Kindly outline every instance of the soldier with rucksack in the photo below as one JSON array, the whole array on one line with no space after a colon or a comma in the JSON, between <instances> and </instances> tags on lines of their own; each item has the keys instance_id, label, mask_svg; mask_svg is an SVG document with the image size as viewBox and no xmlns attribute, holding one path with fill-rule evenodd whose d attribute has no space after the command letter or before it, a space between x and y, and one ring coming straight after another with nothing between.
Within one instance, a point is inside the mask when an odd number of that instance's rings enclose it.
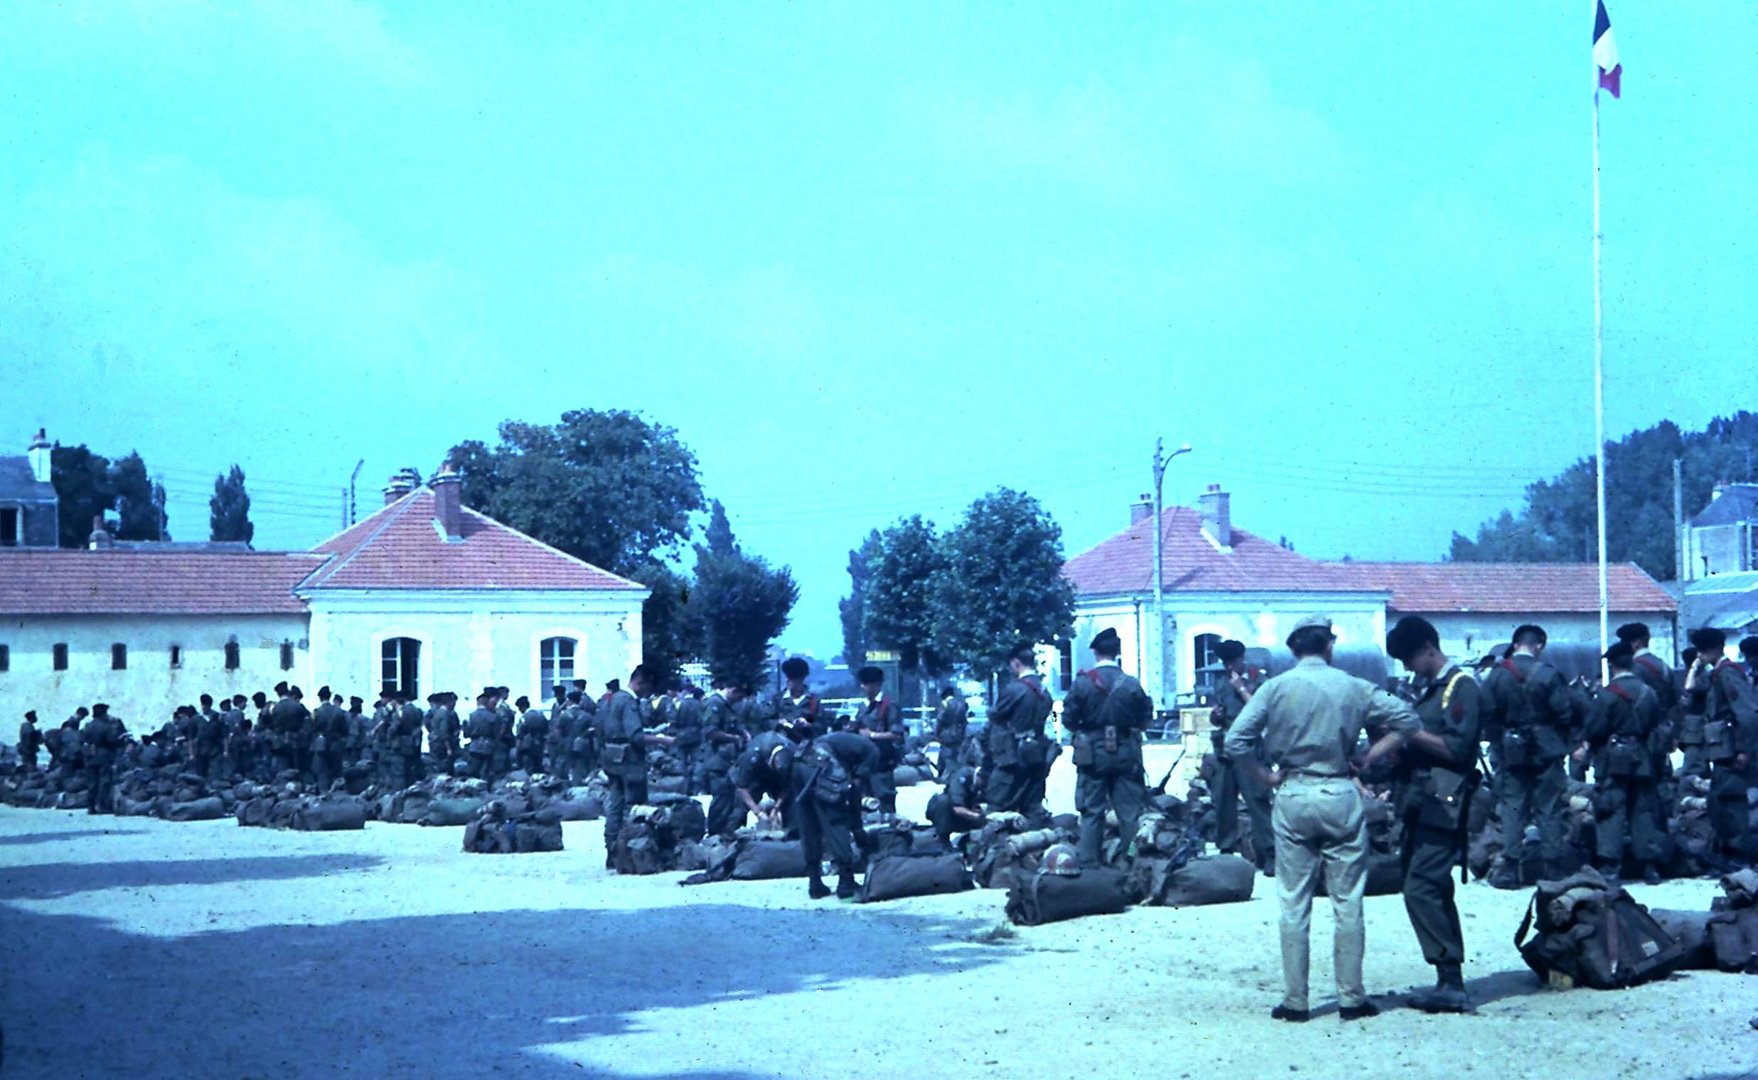
<instances>
[{"instance_id":1,"label":"soldier with rucksack","mask_svg":"<svg viewBox=\"0 0 1758 1080\"><path fill-rule=\"evenodd\" d=\"M647 802L647 750L650 745L665 746L673 742L669 736L646 730L646 705L642 700L651 692L652 684L647 667L638 664L628 679L630 689L614 690L598 713L596 725L601 743L601 756L606 778L604 843L607 869L614 869L616 845L628 807Z\"/></svg>"},{"instance_id":2,"label":"soldier with rucksack","mask_svg":"<svg viewBox=\"0 0 1758 1080\"><path fill-rule=\"evenodd\" d=\"M1541 658L1548 639L1543 628L1528 623L1516 628L1509 655L1495 665L1484 680L1484 698L1491 724L1500 734L1501 767L1497 782L1498 810L1502 827L1502 850L1499 864L1489 877L1492 886L1503 889L1520 889L1520 852L1527 824L1537 824L1547 878L1561 878L1566 872L1566 825L1563 805L1568 780L1562 763L1569 751L1568 735L1574 719L1574 700L1565 678Z\"/></svg>"},{"instance_id":3,"label":"soldier with rucksack","mask_svg":"<svg viewBox=\"0 0 1758 1080\"><path fill-rule=\"evenodd\" d=\"M1753 783L1754 759L1758 757L1758 699L1743 668L1725 657L1725 634L1716 628L1692 630L1690 640L1698 652L1693 680L1706 688L1703 731L1703 754L1710 771L1709 813L1718 846L1711 863L1724 872L1751 865L1755 855L1750 840L1748 792Z\"/></svg>"},{"instance_id":4,"label":"soldier with rucksack","mask_svg":"<svg viewBox=\"0 0 1758 1080\"><path fill-rule=\"evenodd\" d=\"M794 796L803 854L809 877L808 895L819 900L832 894L822 881L822 866L827 854L839 875L834 895L845 900L855 896L854 872L859 857L855 837L860 825L859 795L881 763L881 753L872 739L850 732L832 732L814 739L796 758Z\"/></svg>"},{"instance_id":5,"label":"soldier with rucksack","mask_svg":"<svg viewBox=\"0 0 1758 1080\"><path fill-rule=\"evenodd\" d=\"M1595 783L1593 798L1598 870L1610 883L1621 875L1626 839L1648 885L1661 882L1656 864L1661 860L1660 805L1654 741L1661 726L1661 705L1653 690L1634 672L1635 651L1626 641L1613 645L1604 656L1612 679L1596 693L1586 732L1587 745L1591 753Z\"/></svg>"},{"instance_id":6,"label":"soldier with rucksack","mask_svg":"<svg viewBox=\"0 0 1758 1080\"><path fill-rule=\"evenodd\" d=\"M1078 853L1083 865L1099 865L1106 813L1114 811L1125 847L1133 841L1146 798L1141 742L1143 732L1152 719L1153 705L1138 681L1122 671L1117 661L1122 648L1116 630L1107 627L1088 645L1097 660L1094 668L1080 672L1065 698L1062 722L1073 735L1073 758L1077 771L1075 802L1080 818Z\"/></svg>"},{"instance_id":7,"label":"soldier with rucksack","mask_svg":"<svg viewBox=\"0 0 1758 1080\"><path fill-rule=\"evenodd\" d=\"M985 735L988 776L986 799L992 812L1018 812L1039 820L1047 815L1042 805L1043 778L1050 764L1049 742L1043 729L1053 705L1037 674L1035 652L1030 644L1022 644L1009 653L1008 664L1014 678L1001 689L990 712Z\"/></svg>"},{"instance_id":8,"label":"soldier with rucksack","mask_svg":"<svg viewBox=\"0 0 1758 1080\"><path fill-rule=\"evenodd\" d=\"M102 703L92 705L91 715L80 735L84 764L89 783L90 798L88 813L114 813L114 794L117 755L122 748L126 731L120 720L109 715L109 705Z\"/></svg>"},{"instance_id":9,"label":"soldier with rucksack","mask_svg":"<svg viewBox=\"0 0 1758 1080\"><path fill-rule=\"evenodd\" d=\"M516 702L516 708L521 714L517 736L517 758L520 768L531 774L543 772L544 749L549 740L549 717L542 708L532 707L528 697L520 696Z\"/></svg>"}]
</instances>

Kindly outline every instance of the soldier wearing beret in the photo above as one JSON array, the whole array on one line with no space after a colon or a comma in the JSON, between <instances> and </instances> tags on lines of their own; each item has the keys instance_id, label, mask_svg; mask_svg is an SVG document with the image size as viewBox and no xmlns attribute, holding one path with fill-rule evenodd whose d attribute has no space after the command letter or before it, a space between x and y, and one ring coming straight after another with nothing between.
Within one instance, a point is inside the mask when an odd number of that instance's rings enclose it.
<instances>
[{"instance_id":1,"label":"soldier wearing beret","mask_svg":"<svg viewBox=\"0 0 1758 1080\"><path fill-rule=\"evenodd\" d=\"M770 729L792 729L797 721L803 720L809 724L815 736L827 733L829 729L819 698L808 689L805 682L810 670L809 664L803 657L789 657L780 667L787 684L772 704Z\"/></svg>"},{"instance_id":2,"label":"soldier wearing beret","mask_svg":"<svg viewBox=\"0 0 1758 1080\"><path fill-rule=\"evenodd\" d=\"M1754 758L1758 758L1758 700L1743 669L1725 656L1726 635L1716 628L1701 628L1690 633L1691 644L1698 652L1691 681L1706 688L1703 731L1703 755L1710 768L1709 814L1715 830L1718 849L1716 856L1725 872L1751 864L1754 856L1749 837L1748 790L1751 786Z\"/></svg>"},{"instance_id":3,"label":"soldier wearing beret","mask_svg":"<svg viewBox=\"0 0 1758 1080\"><path fill-rule=\"evenodd\" d=\"M944 780L950 770L958 767L964 756L963 748L968 735L969 705L965 700L957 694L952 686L943 686L941 693L941 702L936 714L935 738L941 748L936 770Z\"/></svg>"},{"instance_id":4,"label":"soldier wearing beret","mask_svg":"<svg viewBox=\"0 0 1758 1080\"><path fill-rule=\"evenodd\" d=\"M879 803L882 814L896 816L896 789L893 773L903 758L908 731L901 709L892 697L884 691L884 675L882 669L868 665L859 670L857 678L866 699L855 715L854 726L856 732L872 740L879 750L879 760L871 775L869 790Z\"/></svg>"},{"instance_id":5,"label":"soldier wearing beret","mask_svg":"<svg viewBox=\"0 0 1758 1080\"><path fill-rule=\"evenodd\" d=\"M1221 678L1215 683L1215 701L1211 711L1212 741L1216 756L1214 792L1216 844L1223 853L1239 850L1241 835L1238 809L1240 798L1244 798L1251 830L1252 850L1259 868L1274 877L1274 839L1270 823L1271 792L1256 780L1257 772L1229 759L1223 750L1227 730L1263 682L1267 673L1245 660L1246 646L1236 640L1225 640L1216 647L1216 657L1225 665Z\"/></svg>"},{"instance_id":6,"label":"soldier wearing beret","mask_svg":"<svg viewBox=\"0 0 1758 1080\"><path fill-rule=\"evenodd\" d=\"M1031 644L1020 644L1009 655L1008 664L1014 678L1001 688L990 711L985 737L988 768L986 798L992 812L1015 812L1039 819L1048 816L1041 802L1051 757L1044 727L1053 705L1036 672L1036 656Z\"/></svg>"},{"instance_id":7,"label":"soldier wearing beret","mask_svg":"<svg viewBox=\"0 0 1758 1080\"><path fill-rule=\"evenodd\" d=\"M1116 631L1106 628L1089 645L1097 661L1093 668L1080 672L1064 700L1063 723L1073 735L1073 760L1077 770L1076 807L1080 817L1078 852L1083 864L1100 864L1104 820L1108 811L1116 813L1127 859L1146 799L1141 743L1142 733L1153 718L1153 705L1137 679L1122 672L1117 660L1122 647Z\"/></svg>"},{"instance_id":8,"label":"soldier wearing beret","mask_svg":"<svg viewBox=\"0 0 1758 1080\"><path fill-rule=\"evenodd\" d=\"M1592 757L1595 788L1592 802L1596 821L1597 862L1603 875L1614 881L1621 873L1627 836L1634 859L1643 869L1645 883L1658 885L1660 878L1656 864L1661 860L1660 803L1654 742L1661 728L1663 706L1651 687L1635 672L1636 654L1628 642L1618 642L1603 655L1612 679L1595 693L1586 731L1586 741Z\"/></svg>"},{"instance_id":9,"label":"soldier wearing beret","mask_svg":"<svg viewBox=\"0 0 1758 1080\"><path fill-rule=\"evenodd\" d=\"M33 711L27 711L20 726L16 746L17 751L26 770L34 773L38 763L38 756L43 741L42 736L37 727L37 714Z\"/></svg>"},{"instance_id":10,"label":"soldier wearing beret","mask_svg":"<svg viewBox=\"0 0 1758 1080\"><path fill-rule=\"evenodd\" d=\"M1491 669L1483 684L1486 725L1500 733L1500 768L1497 776L1498 812L1502 825L1502 855L1489 883L1500 889L1520 888L1519 859L1526 825L1537 824L1548 878L1562 878L1565 873L1566 842L1565 799L1567 776L1563 766L1575 717L1575 701L1566 679L1541 658L1548 639L1542 627L1528 624L1516 628L1510 654Z\"/></svg>"}]
</instances>

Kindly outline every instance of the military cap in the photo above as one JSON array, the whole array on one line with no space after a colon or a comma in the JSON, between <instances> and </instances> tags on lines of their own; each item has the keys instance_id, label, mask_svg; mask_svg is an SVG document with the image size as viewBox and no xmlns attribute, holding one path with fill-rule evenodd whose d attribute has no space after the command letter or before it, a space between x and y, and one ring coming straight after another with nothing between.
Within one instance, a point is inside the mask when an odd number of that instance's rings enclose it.
<instances>
[{"instance_id":1,"label":"military cap","mask_svg":"<svg viewBox=\"0 0 1758 1080\"><path fill-rule=\"evenodd\" d=\"M296 699L302 699L303 694L300 688L296 685L289 686L288 694Z\"/></svg>"},{"instance_id":2,"label":"military cap","mask_svg":"<svg viewBox=\"0 0 1758 1080\"><path fill-rule=\"evenodd\" d=\"M355 706L359 706L363 704L363 699L359 696L350 696L350 703Z\"/></svg>"},{"instance_id":3,"label":"military cap","mask_svg":"<svg viewBox=\"0 0 1758 1080\"><path fill-rule=\"evenodd\" d=\"M211 694L203 692L199 697L199 701L204 705L212 705L214 700Z\"/></svg>"},{"instance_id":4,"label":"military cap","mask_svg":"<svg viewBox=\"0 0 1758 1080\"><path fill-rule=\"evenodd\" d=\"M1723 649L1726 643L1726 635L1722 630L1711 627L1703 627L1691 631L1689 637L1691 645L1701 653L1717 651Z\"/></svg>"},{"instance_id":5,"label":"military cap","mask_svg":"<svg viewBox=\"0 0 1758 1080\"><path fill-rule=\"evenodd\" d=\"M1111 656L1117 655L1121 650L1121 643L1120 638L1114 628L1107 627L1099 632L1089 643L1090 651Z\"/></svg>"},{"instance_id":6,"label":"military cap","mask_svg":"<svg viewBox=\"0 0 1758 1080\"><path fill-rule=\"evenodd\" d=\"M1621 669L1627 669L1633 664L1635 651L1633 646L1627 641L1620 641L1611 645L1602 656L1608 663Z\"/></svg>"},{"instance_id":7,"label":"military cap","mask_svg":"<svg viewBox=\"0 0 1758 1080\"><path fill-rule=\"evenodd\" d=\"M1244 644L1238 641L1229 639L1222 642L1215 648L1215 653L1218 659L1224 663L1230 663L1243 657L1246 650Z\"/></svg>"},{"instance_id":8,"label":"military cap","mask_svg":"<svg viewBox=\"0 0 1758 1080\"><path fill-rule=\"evenodd\" d=\"M955 692L954 688L948 685L942 687L940 695L942 699L954 696Z\"/></svg>"},{"instance_id":9,"label":"military cap","mask_svg":"<svg viewBox=\"0 0 1758 1080\"><path fill-rule=\"evenodd\" d=\"M24 715L25 720L34 723L37 721L37 715L35 711L26 711Z\"/></svg>"},{"instance_id":10,"label":"military cap","mask_svg":"<svg viewBox=\"0 0 1758 1080\"><path fill-rule=\"evenodd\" d=\"M252 694L251 699L254 703L261 705L266 703L266 694L259 690Z\"/></svg>"},{"instance_id":11,"label":"military cap","mask_svg":"<svg viewBox=\"0 0 1758 1080\"><path fill-rule=\"evenodd\" d=\"M1328 632L1333 630L1333 622L1329 617L1316 613L1301 618L1292 629L1296 632L1311 628L1320 628Z\"/></svg>"},{"instance_id":12,"label":"military cap","mask_svg":"<svg viewBox=\"0 0 1758 1080\"><path fill-rule=\"evenodd\" d=\"M1638 640L1648 640L1651 636L1650 629L1646 624L1639 622L1634 622L1620 625L1614 634L1620 641L1631 642Z\"/></svg>"},{"instance_id":13,"label":"military cap","mask_svg":"<svg viewBox=\"0 0 1758 1080\"><path fill-rule=\"evenodd\" d=\"M323 685L318 691L318 695L320 699L332 696L332 689L327 685Z\"/></svg>"},{"instance_id":14,"label":"military cap","mask_svg":"<svg viewBox=\"0 0 1758 1080\"><path fill-rule=\"evenodd\" d=\"M1426 646L1439 647L1438 631L1429 621L1419 616L1412 615L1401 618L1388 633L1386 651L1389 656L1400 661L1409 661Z\"/></svg>"},{"instance_id":15,"label":"military cap","mask_svg":"<svg viewBox=\"0 0 1758 1080\"><path fill-rule=\"evenodd\" d=\"M1540 644L1548 643L1548 636L1543 628L1535 624L1523 624L1515 628L1512 639L1513 645L1519 645L1523 640L1535 637Z\"/></svg>"},{"instance_id":16,"label":"military cap","mask_svg":"<svg viewBox=\"0 0 1758 1080\"><path fill-rule=\"evenodd\" d=\"M276 684L273 689L277 695L284 695L288 693L288 684L284 681L283 681Z\"/></svg>"},{"instance_id":17,"label":"military cap","mask_svg":"<svg viewBox=\"0 0 1758 1080\"><path fill-rule=\"evenodd\" d=\"M528 709L530 705L529 699L526 695L521 695L516 699L515 704L516 708L523 710Z\"/></svg>"},{"instance_id":18,"label":"military cap","mask_svg":"<svg viewBox=\"0 0 1758 1080\"><path fill-rule=\"evenodd\" d=\"M106 716L109 710L109 705L106 703L97 703L92 706L91 710L92 716Z\"/></svg>"},{"instance_id":19,"label":"military cap","mask_svg":"<svg viewBox=\"0 0 1758 1080\"><path fill-rule=\"evenodd\" d=\"M577 703L581 701L583 696L580 690L568 690L566 693L566 700L570 703Z\"/></svg>"},{"instance_id":20,"label":"military cap","mask_svg":"<svg viewBox=\"0 0 1758 1080\"><path fill-rule=\"evenodd\" d=\"M884 680L884 673L879 667L868 665L860 668L857 673L857 680L860 685L865 686L882 684Z\"/></svg>"},{"instance_id":21,"label":"military cap","mask_svg":"<svg viewBox=\"0 0 1758 1080\"><path fill-rule=\"evenodd\" d=\"M808 662L803 658L797 656L789 658L782 663L781 668L783 675L790 679L803 679L808 675L810 668Z\"/></svg>"},{"instance_id":22,"label":"military cap","mask_svg":"<svg viewBox=\"0 0 1758 1080\"><path fill-rule=\"evenodd\" d=\"M498 688L490 686L484 687L479 696L481 698L496 696Z\"/></svg>"}]
</instances>

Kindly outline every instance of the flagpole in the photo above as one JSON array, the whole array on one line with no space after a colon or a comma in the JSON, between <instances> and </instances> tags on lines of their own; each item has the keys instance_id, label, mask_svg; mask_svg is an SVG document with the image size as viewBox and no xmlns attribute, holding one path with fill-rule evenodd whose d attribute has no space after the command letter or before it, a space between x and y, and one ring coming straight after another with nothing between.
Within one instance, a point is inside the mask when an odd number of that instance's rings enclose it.
<instances>
[{"instance_id":1,"label":"flagpole","mask_svg":"<svg viewBox=\"0 0 1758 1080\"><path fill-rule=\"evenodd\" d=\"M1600 192L1600 136L1598 70L1596 66L1593 99L1593 149L1592 153L1594 312L1594 375L1596 458L1597 549L1599 602L1600 643L1602 655L1609 647L1609 598L1607 556L1607 513L1606 509L1603 344L1603 302L1601 261L1602 239ZM1609 681L1609 669L1602 659L1601 664L1602 683Z\"/></svg>"}]
</instances>

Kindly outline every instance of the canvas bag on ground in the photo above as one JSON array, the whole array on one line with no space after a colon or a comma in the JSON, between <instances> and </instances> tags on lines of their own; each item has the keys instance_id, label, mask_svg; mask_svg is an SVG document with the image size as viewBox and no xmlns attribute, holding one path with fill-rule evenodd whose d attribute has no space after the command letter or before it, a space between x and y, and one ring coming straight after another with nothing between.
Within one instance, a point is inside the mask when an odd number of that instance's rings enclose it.
<instances>
[{"instance_id":1,"label":"canvas bag on ground","mask_svg":"<svg viewBox=\"0 0 1758 1080\"><path fill-rule=\"evenodd\" d=\"M1525 962L1541 977L1555 984L1585 986L1597 989L1621 989L1670 974L1684 958L1685 948L1623 889L1608 889L1597 871L1585 870L1566 879L1540 882L1514 940ZM1528 941L1528 934L1536 928L1537 934Z\"/></svg>"},{"instance_id":2,"label":"canvas bag on ground","mask_svg":"<svg viewBox=\"0 0 1758 1080\"><path fill-rule=\"evenodd\" d=\"M1130 906L1137 896L1126 870L1104 867L1088 867L1075 876L1056 875L1040 871L1015 873L1006 904L1006 914L1012 922L1022 925L1038 925L1092 915L1120 913Z\"/></svg>"},{"instance_id":3,"label":"canvas bag on ground","mask_svg":"<svg viewBox=\"0 0 1758 1080\"><path fill-rule=\"evenodd\" d=\"M883 856L872 860L860 889L859 900L863 903L958 892L972 888L973 884L960 856L952 854L918 856L898 855Z\"/></svg>"}]
</instances>

